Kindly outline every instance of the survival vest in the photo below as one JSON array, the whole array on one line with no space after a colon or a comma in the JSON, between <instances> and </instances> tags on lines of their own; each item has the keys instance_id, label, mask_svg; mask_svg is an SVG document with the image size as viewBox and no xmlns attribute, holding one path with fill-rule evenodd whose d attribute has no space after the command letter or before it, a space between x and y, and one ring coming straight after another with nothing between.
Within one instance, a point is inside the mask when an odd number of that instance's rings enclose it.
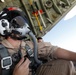
<instances>
[{"instance_id":1,"label":"survival vest","mask_svg":"<svg viewBox=\"0 0 76 75\"><path fill-rule=\"evenodd\" d=\"M20 51L22 50L18 50L18 52L13 54L12 57L8 51L8 48L3 45L0 43L0 59L1 65L0 66L1 70L0 74L1 73L0 75L12 75L13 73L14 68L19 61L20 61L21 57L21 52Z\"/></svg>"},{"instance_id":2,"label":"survival vest","mask_svg":"<svg viewBox=\"0 0 76 75\"><path fill-rule=\"evenodd\" d=\"M0 66L1 70L0 74L1 73L0 75L12 75L13 73L13 71L16 65L20 60L22 55L20 48L19 49L17 53L14 53L11 57L10 54L8 51L8 48L3 45L0 43L0 54L1 66L0 64L1 68ZM25 58L28 57L30 61L32 61L29 67L32 69L32 73L33 75L36 75L34 74L33 73L36 73L33 71L35 71L38 65L34 62L34 55L30 47L28 47L30 46L26 44L25 47L27 53L27 57L26 55Z\"/></svg>"}]
</instances>

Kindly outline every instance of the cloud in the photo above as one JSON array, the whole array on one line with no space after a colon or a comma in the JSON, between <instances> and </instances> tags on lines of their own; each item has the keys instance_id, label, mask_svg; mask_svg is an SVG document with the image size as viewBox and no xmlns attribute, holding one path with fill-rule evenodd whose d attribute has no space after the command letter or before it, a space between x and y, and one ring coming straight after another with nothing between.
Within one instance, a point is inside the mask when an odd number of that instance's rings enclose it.
<instances>
[{"instance_id":1,"label":"cloud","mask_svg":"<svg viewBox=\"0 0 76 75\"><path fill-rule=\"evenodd\" d=\"M76 4L70 11L64 18L64 20L67 20L73 18L76 14Z\"/></svg>"}]
</instances>

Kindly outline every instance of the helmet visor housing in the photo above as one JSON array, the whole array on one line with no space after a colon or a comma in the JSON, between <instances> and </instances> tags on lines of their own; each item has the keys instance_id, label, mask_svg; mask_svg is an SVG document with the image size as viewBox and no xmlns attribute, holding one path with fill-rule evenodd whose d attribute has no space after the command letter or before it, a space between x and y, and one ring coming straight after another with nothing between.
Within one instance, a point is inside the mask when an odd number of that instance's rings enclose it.
<instances>
[{"instance_id":1,"label":"helmet visor housing","mask_svg":"<svg viewBox=\"0 0 76 75\"><path fill-rule=\"evenodd\" d=\"M16 16L18 17L13 18L10 23L11 23L11 27L13 29L11 29L13 34L14 33L17 32L15 33L20 36L17 37L21 38L25 37L28 32L30 31L29 28L29 27L26 20L22 17L20 16Z\"/></svg>"},{"instance_id":2,"label":"helmet visor housing","mask_svg":"<svg viewBox=\"0 0 76 75\"><path fill-rule=\"evenodd\" d=\"M27 32L28 34L29 30L30 32L29 27L25 19L20 16L18 16L14 18L11 20L12 28L11 26L12 30L12 31L16 31L20 33L19 34L22 36L25 36Z\"/></svg>"}]
</instances>

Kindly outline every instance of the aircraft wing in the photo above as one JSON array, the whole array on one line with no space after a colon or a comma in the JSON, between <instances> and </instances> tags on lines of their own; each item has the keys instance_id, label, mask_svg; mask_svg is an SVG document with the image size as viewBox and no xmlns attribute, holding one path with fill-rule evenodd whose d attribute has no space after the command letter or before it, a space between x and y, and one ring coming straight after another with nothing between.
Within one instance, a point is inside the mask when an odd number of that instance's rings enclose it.
<instances>
[{"instance_id":1,"label":"aircraft wing","mask_svg":"<svg viewBox=\"0 0 76 75\"><path fill-rule=\"evenodd\" d=\"M30 24L29 24L31 29L36 36L36 37L41 36L43 36L53 28L65 15L76 5L76 0L25 0L25 2L23 2L23 4L27 13L28 19L29 17Z\"/></svg>"}]
</instances>

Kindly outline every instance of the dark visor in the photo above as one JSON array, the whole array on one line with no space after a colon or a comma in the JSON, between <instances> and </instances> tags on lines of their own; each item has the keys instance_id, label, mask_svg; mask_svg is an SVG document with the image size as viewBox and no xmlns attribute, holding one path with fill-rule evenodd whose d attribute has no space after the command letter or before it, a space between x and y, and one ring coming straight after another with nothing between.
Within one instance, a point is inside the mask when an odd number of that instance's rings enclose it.
<instances>
[{"instance_id":1,"label":"dark visor","mask_svg":"<svg viewBox=\"0 0 76 75\"><path fill-rule=\"evenodd\" d=\"M12 26L15 28L22 28L25 24L26 26L26 20L20 16L16 16L18 17L13 18L11 21Z\"/></svg>"}]
</instances>

